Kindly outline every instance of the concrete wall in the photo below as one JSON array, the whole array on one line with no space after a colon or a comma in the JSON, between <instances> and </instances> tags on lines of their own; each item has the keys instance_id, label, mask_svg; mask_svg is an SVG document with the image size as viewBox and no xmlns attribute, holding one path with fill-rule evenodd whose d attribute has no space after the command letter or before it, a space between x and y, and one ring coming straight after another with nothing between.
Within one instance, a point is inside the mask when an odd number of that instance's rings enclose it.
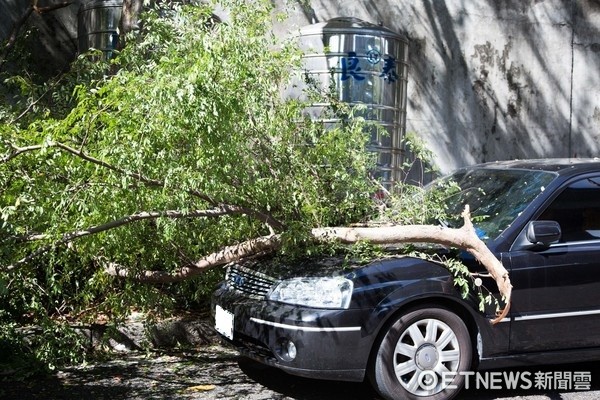
<instances>
[{"instance_id":1,"label":"concrete wall","mask_svg":"<svg viewBox=\"0 0 600 400\"><path fill-rule=\"evenodd\" d=\"M591 157L600 155L600 0L301 0L273 0L279 9L292 6L290 19L276 26L276 31L281 35L294 34L302 26L340 16L348 16L383 25L407 36L410 41L407 128L421 136L435 153L438 166L444 171L472 163L517 158L554 157ZM70 52L76 50L76 15L80 1L75 1L73 5L53 15L47 15L39 22L50 38L47 44L40 45L40 52L53 48L57 65L68 61ZM0 7L0 38L6 37L11 21L15 20L25 0L6 0L6 5Z\"/></svg>"},{"instance_id":2,"label":"concrete wall","mask_svg":"<svg viewBox=\"0 0 600 400\"><path fill-rule=\"evenodd\" d=\"M76 55L77 49L77 14L80 4L80 0L72 0L69 6L50 12L40 14L33 12L22 29L31 26L38 33L30 38L32 68L36 68L41 74L50 76L68 67ZM30 0L0 0L0 41L6 40L12 31L15 24L23 15L30 4ZM39 0L38 5L44 7L63 2L54 0Z\"/></svg>"},{"instance_id":3,"label":"concrete wall","mask_svg":"<svg viewBox=\"0 0 600 400\"><path fill-rule=\"evenodd\" d=\"M596 0L439 0L311 0L307 6L297 4L292 11L292 18L277 27L281 34L295 31L298 27L340 16L351 16L383 25L408 37L410 41L407 124L407 130L418 133L435 153L438 166L444 171L471 163L519 158L552 157L600 157L600 1ZM285 1L277 0L278 7L283 8Z\"/></svg>"}]
</instances>

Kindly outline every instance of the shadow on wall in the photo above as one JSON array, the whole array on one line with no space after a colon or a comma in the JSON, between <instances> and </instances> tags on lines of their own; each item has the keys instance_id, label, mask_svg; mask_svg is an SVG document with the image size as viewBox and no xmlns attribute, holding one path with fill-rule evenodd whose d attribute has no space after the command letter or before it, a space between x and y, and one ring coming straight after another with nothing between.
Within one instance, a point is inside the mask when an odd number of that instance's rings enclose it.
<instances>
[{"instance_id":1,"label":"shadow on wall","mask_svg":"<svg viewBox=\"0 0 600 400\"><path fill-rule=\"evenodd\" d=\"M557 0L551 3L532 0L488 0L477 2L422 0L296 0L300 25L326 21L339 16L356 17L372 23L379 23L409 38L409 65L407 129L420 134L436 156L440 170L445 171L471 163L517 158L595 156L600 153L600 77L597 73L600 65L600 0ZM51 75L67 67L77 52L76 34L77 12L82 0L76 0L69 6L40 16L34 12L28 21L39 34L32 37L30 66L42 69L42 74ZM5 38L30 2L24 0L5 0L0 7L0 34ZM286 0L272 0L274 4L283 4Z\"/></svg>"},{"instance_id":2,"label":"shadow on wall","mask_svg":"<svg viewBox=\"0 0 600 400\"><path fill-rule=\"evenodd\" d=\"M0 41L2 42L8 38L11 32L15 22L20 18L28 7L28 1L10 0L4 0L4 4L0 8Z\"/></svg>"},{"instance_id":3,"label":"shadow on wall","mask_svg":"<svg viewBox=\"0 0 600 400\"><path fill-rule=\"evenodd\" d=\"M297 1L307 23L324 21L337 16L351 16L378 23L409 37L408 129L421 135L434 151L442 171L473 163L518 158L594 156L598 154L600 111L596 106L600 100L599 87L584 83L600 83L594 72L600 65L600 43L600 19L591 17L600 13L600 2L589 0L561 0L550 5L543 2L513 0L502 2L491 0L464 5L460 2L422 1L383 1L367 0L348 2L337 0L315 0L307 6ZM577 66L584 61L586 69Z\"/></svg>"},{"instance_id":4,"label":"shadow on wall","mask_svg":"<svg viewBox=\"0 0 600 400\"><path fill-rule=\"evenodd\" d=\"M76 57L77 51L76 25L77 21L77 14L80 2L76 0L71 2L68 6L51 11L40 13L32 12L22 25L19 34L21 35L29 29L32 33L26 37L26 46L32 50L27 55L29 65L43 76L49 77L58 73L68 67L71 61ZM9 38L15 26L26 14L30 2L23 0L7 0L6 4L0 5L0 38L3 42ZM40 2L40 7L52 6L61 2ZM12 54L13 57L24 56L23 54Z\"/></svg>"}]
</instances>

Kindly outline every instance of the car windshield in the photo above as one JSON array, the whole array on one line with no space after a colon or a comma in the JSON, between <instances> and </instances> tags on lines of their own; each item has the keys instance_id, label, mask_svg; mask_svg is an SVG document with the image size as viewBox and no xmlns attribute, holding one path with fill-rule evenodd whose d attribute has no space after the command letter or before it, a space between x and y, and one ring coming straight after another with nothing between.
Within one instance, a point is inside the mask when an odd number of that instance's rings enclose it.
<instances>
[{"instance_id":1,"label":"car windshield","mask_svg":"<svg viewBox=\"0 0 600 400\"><path fill-rule=\"evenodd\" d=\"M474 169L462 169L443 179L452 181L458 184L460 191L446 200L448 215L457 216L457 219L447 222L448 226L457 227L462 226L462 221L459 217L465 206L469 205L473 223L479 237L484 241L497 238L513 221L544 189L557 176L552 172L513 169L478 168Z\"/></svg>"}]
</instances>

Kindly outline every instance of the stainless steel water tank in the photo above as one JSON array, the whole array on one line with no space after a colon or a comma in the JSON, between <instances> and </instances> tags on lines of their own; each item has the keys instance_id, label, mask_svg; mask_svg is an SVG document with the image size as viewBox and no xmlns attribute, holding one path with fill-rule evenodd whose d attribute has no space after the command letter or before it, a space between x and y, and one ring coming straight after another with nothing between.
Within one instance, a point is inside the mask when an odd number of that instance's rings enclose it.
<instances>
[{"instance_id":1,"label":"stainless steel water tank","mask_svg":"<svg viewBox=\"0 0 600 400\"><path fill-rule=\"evenodd\" d=\"M83 3L79 9L78 18L78 49L81 54L91 48L102 50L106 58L110 58L113 51L118 45L118 29L121 17L123 0L91 0Z\"/></svg>"},{"instance_id":2,"label":"stainless steel water tank","mask_svg":"<svg viewBox=\"0 0 600 400\"><path fill-rule=\"evenodd\" d=\"M369 23L356 18L342 17L304 27L300 30L300 45L304 53L303 63L306 75L324 90L333 90L333 94L341 101L354 105L360 104L364 107L356 107L356 114L368 120L377 121L385 131L385 135L372 130L369 148L377 153L377 170L375 174L386 188L392 189L395 183L402 179L403 154L401 141L405 132L408 58L408 41L402 36L382 26ZM327 108L327 104L314 104L309 113L314 118L324 118L323 111Z\"/></svg>"}]
</instances>

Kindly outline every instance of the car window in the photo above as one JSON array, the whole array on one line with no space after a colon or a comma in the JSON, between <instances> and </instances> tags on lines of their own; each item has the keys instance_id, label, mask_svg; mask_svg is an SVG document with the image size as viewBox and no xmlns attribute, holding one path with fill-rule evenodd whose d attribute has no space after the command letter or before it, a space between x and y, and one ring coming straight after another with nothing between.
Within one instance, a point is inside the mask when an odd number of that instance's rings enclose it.
<instances>
[{"instance_id":1,"label":"car window","mask_svg":"<svg viewBox=\"0 0 600 400\"><path fill-rule=\"evenodd\" d=\"M492 168L486 169L479 169L461 170L449 177L453 181L460 187L460 192L446 200L449 214L459 216L466 204L470 206L472 220L478 235L484 241L494 239L508 227L514 220L545 188L557 175L543 171ZM463 223L460 219L447 222L450 227L459 227Z\"/></svg>"},{"instance_id":2,"label":"car window","mask_svg":"<svg viewBox=\"0 0 600 400\"><path fill-rule=\"evenodd\" d=\"M576 182L567 187L551 204L539 217L538 220L552 220L558 222L561 228L562 234L561 242L568 242L592 240L600 240L600 177L588 178Z\"/></svg>"}]
</instances>

